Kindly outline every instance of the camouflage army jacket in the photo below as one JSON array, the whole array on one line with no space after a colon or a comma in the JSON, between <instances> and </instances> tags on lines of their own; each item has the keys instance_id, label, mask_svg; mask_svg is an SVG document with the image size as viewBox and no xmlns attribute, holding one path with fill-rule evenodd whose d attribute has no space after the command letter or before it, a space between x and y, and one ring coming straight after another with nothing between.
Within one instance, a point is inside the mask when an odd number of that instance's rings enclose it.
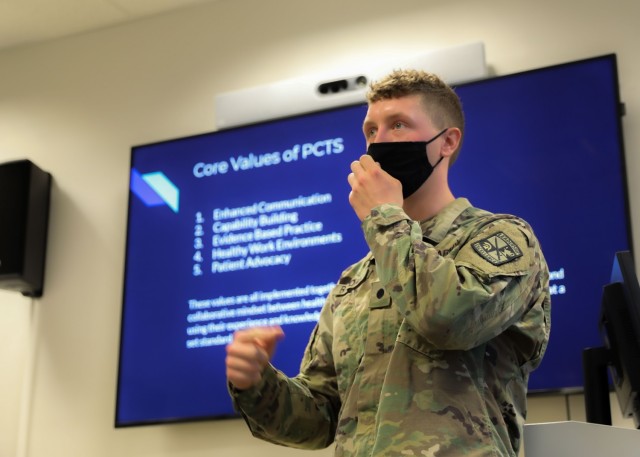
<instances>
[{"instance_id":1,"label":"camouflage army jacket","mask_svg":"<svg viewBox=\"0 0 640 457\"><path fill-rule=\"evenodd\" d=\"M513 216L494 214L472 207L466 199L457 199L432 219L420 223L410 220L400 207L389 205L378 206L362 224L371 253L346 270L328 297L301 364L300 374L290 379L269 365L259 385L249 391L232 392L234 403L256 437L283 445L307 449L324 448L335 441L335 456L517 456L526 414L526 392L529 373L538 366L546 347L550 328L550 302L547 267L538 242L528 224Z\"/></svg>"}]
</instances>

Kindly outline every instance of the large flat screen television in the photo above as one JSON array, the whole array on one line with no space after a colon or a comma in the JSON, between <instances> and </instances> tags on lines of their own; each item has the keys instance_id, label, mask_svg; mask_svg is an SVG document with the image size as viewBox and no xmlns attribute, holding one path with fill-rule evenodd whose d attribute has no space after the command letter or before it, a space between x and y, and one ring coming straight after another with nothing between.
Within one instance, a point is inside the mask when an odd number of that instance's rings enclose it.
<instances>
[{"instance_id":1,"label":"large flat screen television","mask_svg":"<svg viewBox=\"0 0 640 457\"><path fill-rule=\"evenodd\" d=\"M225 383L225 347L235 329L264 324L281 324L287 334L272 362L290 376L297 374L301 357L324 300L343 269L363 256L367 250L358 220L349 205L347 176L350 162L366 151L360 127L367 107L359 104L193 136L134 146L131 152L131 173L116 413L116 426L235 417ZM546 357L529 382L532 392L582 388L581 350L599 342L597 323L602 285L608 280L611 254L631 247L616 59L612 54L589 59L457 85L467 118L467 132L460 157L449 174L454 195L468 197L473 205L492 211L517 214L530 222L539 237L551 271L552 334Z\"/></svg>"}]
</instances>

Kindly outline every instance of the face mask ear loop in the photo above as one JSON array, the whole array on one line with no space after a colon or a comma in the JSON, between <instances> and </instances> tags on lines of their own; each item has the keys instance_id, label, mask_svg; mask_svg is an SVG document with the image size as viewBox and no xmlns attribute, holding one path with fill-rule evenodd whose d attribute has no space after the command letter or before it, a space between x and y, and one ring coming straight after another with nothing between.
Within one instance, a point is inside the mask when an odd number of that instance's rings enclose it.
<instances>
[{"instance_id":1,"label":"face mask ear loop","mask_svg":"<svg viewBox=\"0 0 640 457\"><path fill-rule=\"evenodd\" d=\"M449 128L446 128L440 132L432 138L426 142L426 145L430 144L446 132Z\"/></svg>"},{"instance_id":2,"label":"face mask ear loop","mask_svg":"<svg viewBox=\"0 0 640 457\"><path fill-rule=\"evenodd\" d=\"M446 128L440 132L435 136L431 139L425 143L425 147L427 146L434 141L439 137L445 133L449 128ZM444 158L445 157L441 155L437 162L432 167L432 169L436 169L435 168Z\"/></svg>"}]
</instances>

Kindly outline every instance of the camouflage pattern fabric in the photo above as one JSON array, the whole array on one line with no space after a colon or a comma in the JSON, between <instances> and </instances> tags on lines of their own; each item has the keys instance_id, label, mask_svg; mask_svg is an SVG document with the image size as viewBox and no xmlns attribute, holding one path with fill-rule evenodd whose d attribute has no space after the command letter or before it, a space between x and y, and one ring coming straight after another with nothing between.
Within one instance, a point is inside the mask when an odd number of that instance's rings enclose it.
<instances>
[{"instance_id":1,"label":"camouflage pattern fabric","mask_svg":"<svg viewBox=\"0 0 640 457\"><path fill-rule=\"evenodd\" d=\"M308 345L298 377L288 378L269 365L258 387L243 392L231 391L235 404L255 436L274 443L306 449L324 448L335 442L335 456L435 456L516 456L519 451L526 412L526 395L529 373L538 366L548 343L550 324L549 272L537 240L528 224L515 216L497 215L472 207L466 199L457 199L435 217L421 223L410 220L400 207L389 205L378 206L362 224L371 253L346 270L329 296Z\"/></svg>"}]
</instances>

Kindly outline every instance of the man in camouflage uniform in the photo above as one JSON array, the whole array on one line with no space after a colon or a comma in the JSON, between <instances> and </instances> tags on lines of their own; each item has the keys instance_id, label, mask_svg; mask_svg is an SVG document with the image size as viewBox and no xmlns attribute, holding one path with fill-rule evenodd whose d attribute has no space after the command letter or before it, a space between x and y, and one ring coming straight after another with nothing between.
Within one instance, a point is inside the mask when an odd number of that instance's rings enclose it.
<instances>
[{"instance_id":1,"label":"man in camouflage uniform","mask_svg":"<svg viewBox=\"0 0 640 457\"><path fill-rule=\"evenodd\" d=\"M452 196L447 179L449 165L455 160L462 140L464 122L459 99L449 87L433 75L418 71L397 71L371 86L364 130L369 153L351 164L349 200L360 220L371 253L345 271L328 298L306 350L299 376L288 378L268 363L282 332L280 328L249 329L237 332L227 350L227 375L234 402L255 436L278 444L307 449L323 448L335 442L335 456L517 456L521 445L529 373L539 365L547 344L550 327L550 302L547 267L538 242L528 224L515 216L493 214L471 206L468 200Z\"/></svg>"}]
</instances>

